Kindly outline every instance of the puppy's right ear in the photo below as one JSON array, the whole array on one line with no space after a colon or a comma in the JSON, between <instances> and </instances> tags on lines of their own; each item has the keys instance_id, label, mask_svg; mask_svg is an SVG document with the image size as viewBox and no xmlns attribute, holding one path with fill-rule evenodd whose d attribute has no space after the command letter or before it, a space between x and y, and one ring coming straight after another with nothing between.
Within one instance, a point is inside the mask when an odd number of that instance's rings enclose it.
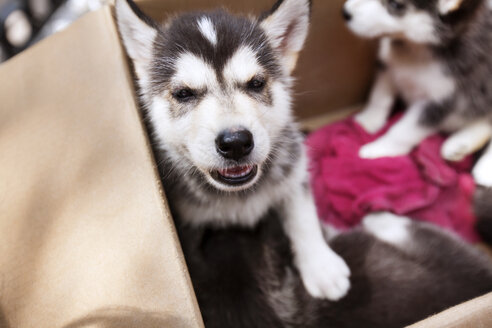
<instances>
[{"instance_id":1,"label":"puppy's right ear","mask_svg":"<svg viewBox=\"0 0 492 328\"><path fill-rule=\"evenodd\" d=\"M439 0L438 2L438 6L439 14L444 16L449 14L460 9L464 1L465 0Z\"/></svg>"},{"instance_id":2,"label":"puppy's right ear","mask_svg":"<svg viewBox=\"0 0 492 328\"><path fill-rule=\"evenodd\" d=\"M152 58L153 43L157 34L157 26L154 21L144 14L135 4L132 0L116 0L115 10L117 23L123 43L127 53L133 62L137 76L140 81L146 78L147 70Z\"/></svg>"},{"instance_id":3,"label":"puppy's right ear","mask_svg":"<svg viewBox=\"0 0 492 328\"><path fill-rule=\"evenodd\" d=\"M260 16L260 25L264 30L273 48L277 50L281 57L284 65L291 74L296 65L298 54L303 47L308 33L311 9L311 0L278 0L270 11Z\"/></svg>"}]
</instances>

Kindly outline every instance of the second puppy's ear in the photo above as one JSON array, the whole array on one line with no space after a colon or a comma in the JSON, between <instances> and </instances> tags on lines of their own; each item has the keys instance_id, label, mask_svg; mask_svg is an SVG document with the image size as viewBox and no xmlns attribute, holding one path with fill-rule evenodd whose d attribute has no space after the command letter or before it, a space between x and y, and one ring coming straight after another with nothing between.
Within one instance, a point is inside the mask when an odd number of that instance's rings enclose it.
<instances>
[{"instance_id":1,"label":"second puppy's ear","mask_svg":"<svg viewBox=\"0 0 492 328\"><path fill-rule=\"evenodd\" d=\"M264 30L271 44L281 55L285 66L290 74L295 67L297 62L298 54L303 48L309 29L311 6L311 0L279 0L270 11L264 14L260 18L260 25Z\"/></svg>"},{"instance_id":2,"label":"second puppy's ear","mask_svg":"<svg viewBox=\"0 0 492 328\"><path fill-rule=\"evenodd\" d=\"M147 71L152 58L153 44L157 34L157 25L136 6L132 0L116 0L115 9L117 23L123 43L127 53L133 62L137 76L140 81L147 79L148 72Z\"/></svg>"},{"instance_id":3,"label":"second puppy's ear","mask_svg":"<svg viewBox=\"0 0 492 328\"><path fill-rule=\"evenodd\" d=\"M460 8L464 1L465 0L439 0L438 3L438 10L440 15L444 16L456 11Z\"/></svg>"}]
</instances>

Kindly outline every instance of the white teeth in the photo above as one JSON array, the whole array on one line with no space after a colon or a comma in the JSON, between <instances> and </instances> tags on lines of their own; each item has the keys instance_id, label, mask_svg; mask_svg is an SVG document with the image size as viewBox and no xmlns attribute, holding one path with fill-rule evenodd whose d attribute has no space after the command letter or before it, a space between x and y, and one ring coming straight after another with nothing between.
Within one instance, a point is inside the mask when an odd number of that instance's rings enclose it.
<instances>
[{"instance_id":1,"label":"white teeth","mask_svg":"<svg viewBox=\"0 0 492 328\"><path fill-rule=\"evenodd\" d=\"M252 169L253 171L253 166L251 165L246 165L248 166L243 166L235 167L224 169L219 170L220 175L221 175L227 178L239 178L244 177L251 173Z\"/></svg>"}]
</instances>

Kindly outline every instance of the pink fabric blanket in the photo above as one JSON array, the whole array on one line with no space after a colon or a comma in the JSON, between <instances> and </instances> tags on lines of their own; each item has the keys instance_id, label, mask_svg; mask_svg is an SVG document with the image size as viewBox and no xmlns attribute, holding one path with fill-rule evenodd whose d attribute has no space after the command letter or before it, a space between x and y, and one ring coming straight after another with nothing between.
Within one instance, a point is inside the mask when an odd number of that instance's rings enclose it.
<instances>
[{"instance_id":1,"label":"pink fabric blanket","mask_svg":"<svg viewBox=\"0 0 492 328\"><path fill-rule=\"evenodd\" d=\"M474 229L475 218L472 212L472 198L475 187L473 179L469 172L472 165L471 156L458 163L447 162L440 157L440 149L445 137L437 135L428 138L408 156L370 160L359 158L358 153L360 147L382 135L400 116L393 118L384 129L377 134L371 135L366 132L351 118L325 127L310 135L306 142L310 159L311 183L320 218L340 229L345 230L358 224L365 214L377 211L390 211L397 214L410 216L415 219L434 223L444 228L453 230L467 240L473 242L480 239Z\"/></svg>"}]
</instances>

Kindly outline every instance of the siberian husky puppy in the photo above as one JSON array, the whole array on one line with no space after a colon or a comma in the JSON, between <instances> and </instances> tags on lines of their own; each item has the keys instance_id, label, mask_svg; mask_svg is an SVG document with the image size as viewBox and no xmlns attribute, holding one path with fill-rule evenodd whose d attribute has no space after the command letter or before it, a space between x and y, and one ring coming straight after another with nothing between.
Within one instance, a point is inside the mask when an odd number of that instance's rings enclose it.
<instances>
[{"instance_id":1,"label":"siberian husky puppy","mask_svg":"<svg viewBox=\"0 0 492 328\"><path fill-rule=\"evenodd\" d=\"M484 146L492 134L492 50L492 16L491 1L485 0L347 0L344 6L344 16L350 29L358 35L371 38L380 36L379 56L380 70L367 107L355 118L368 132L376 132L384 125L397 95L401 96L409 106L402 119L384 135L375 141L361 148L360 157L371 158L405 155L425 138L438 131L458 132L446 141L442 149L443 158L450 160L460 160L466 155ZM492 186L492 145L487 150L472 172L478 184Z\"/></svg>"},{"instance_id":2,"label":"siberian husky puppy","mask_svg":"<svg viewBox=\"0 0 492 328\"><path fill-rule=\"evenodd\" d=\"M404 155L429 135L439 131L452 132L440 151L444 159L457 161L482 148L492 136L492 0L347 0L343 12L350 29L360 36L372 38L380 37L379 55L380 69L367 107L354 118L369 132L376 132L384 125L397 95L401 96L408 105L407 111L401 120L379 139L362 147L359 156L367 158ZM476 194L476 212L479 222L477 228L486 239L492 241L492 214L484 210L484 204L492 203L492 182L492 142L485 150L471 172L481 191Z\"/></svg>"},{"instance_id":3,"label":"siberian husky puppy","mask_svg":"<svg viewBox=\"0 0 492 328\"><path fill-rule=\"evenodd\" d=\"M143 14L132 1L116 0L116 15L121 37L134 66L142 103L155 146L154 150L200 307L207 327L399 327L492 289L492 269L479 253L437 229L385 214L373 216L365 220L365 227L337 237L328 244L323 238L310 192L303 143L291 112L291 74L308 31L310 8L309 0L279 0L271 10L257 18L238 17L223 11L203 12L183 14L159 25ZM333 248L345 257L352 271L352 287L349 292L349 269ZM438 243L439 247L428 247L427 243Z\"/></svg>"},{"instance_id":4,"label":"siberian husky puppy","mask_svg":"<svg viewBox=\"0 0 492 328\"><path fill-rule=\"evenodd\" d=\"M325 243L310 190L306 156L301 135L291 113L291 74L308 32L310 13L310 0L287 0L277 4L271 14L266 14L259 20L230 16L223 11L185 14L160 26L144 16L131 1L117 1L116 10L120 29L126 49L133 61L143 102L157 143L167 194L180 223L195 227L254 227L268 211L274 208L282 213L282 223L292 245L296 266L309 293L314 297L338 300L346 294L349 288L349 269L343 260Z\"/></svg>"}]
</instances>

